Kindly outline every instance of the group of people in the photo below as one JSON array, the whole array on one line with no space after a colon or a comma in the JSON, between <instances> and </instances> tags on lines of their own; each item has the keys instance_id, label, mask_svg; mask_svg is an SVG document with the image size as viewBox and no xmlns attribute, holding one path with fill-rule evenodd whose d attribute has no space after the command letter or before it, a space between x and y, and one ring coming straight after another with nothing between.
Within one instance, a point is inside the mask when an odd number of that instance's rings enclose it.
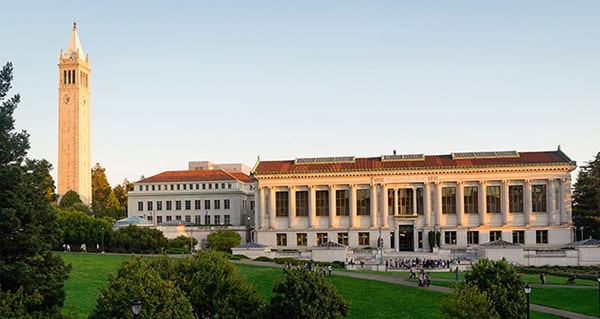
<instances>
[{"instance_id":1,"label":"group of people","mask_svg":"<svg viewBox=\"0 0 600 319\"><path fill-rule=\"evenodd\" d=\"M418 275L414 272L413 268L409 268L411 273L410 279L417 279L418 281L418 286L421 287L429 287L431 282L430 275L429 271L426 273L422 268Z\"/></svg>"},{"instance_id":2,"label":"group of people","mask_svg":"<svg viewBox=\"0 0 600 319\"><path fill-rule=\"evenodd\" d=\"M332 270L333 270L331 265L326 266L326 265L319 266L319 264L314 265L312 264L314 263L310 262L306 264L299 265L298 268L305 268L312 272L312 271L319 272L323 274L323 276L331 276L332 274ZM285 270L286 269L293 269L294 265L290 262L286 262L284 266L284 272Z\"/></svg>"},{"instance_id":3,"label":"group of people","mask_svg":"<svg viewBox=\"0 0 600 319\"><path fill-rule=\"evenodd\" d=\"M409 268L409 269L414 267L419 268L425 268L429 269L434 268L449 268L451 264L451 260L447 259L421 259L417 257L412 259L400 259L402 258L394 259L390 259L385 261L386 268L395 269Z\"/></svg>"}]
</instances>

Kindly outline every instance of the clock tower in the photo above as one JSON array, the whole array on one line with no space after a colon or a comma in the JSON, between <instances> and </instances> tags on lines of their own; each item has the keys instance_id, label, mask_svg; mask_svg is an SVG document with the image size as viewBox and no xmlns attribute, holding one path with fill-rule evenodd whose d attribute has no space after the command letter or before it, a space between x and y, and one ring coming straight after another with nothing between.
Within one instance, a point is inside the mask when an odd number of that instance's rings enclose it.
<instances>
[{"instance_id":1,"label":"clock tower","mask_svg":"<svg viewBox=\"0 0 600 319\"><path fill-rule=\"evenodd\" d=\"M74 190L85 204L91 204L91 165L90 136L90 80L89 76L91 71L88 56L84 54L77 31L76 24L74 22L69 44L65 51L61 49L59 61L58 111L59 109L58 124L58 195L62 197L69 190Z\"/></svg>"}]
</instances>

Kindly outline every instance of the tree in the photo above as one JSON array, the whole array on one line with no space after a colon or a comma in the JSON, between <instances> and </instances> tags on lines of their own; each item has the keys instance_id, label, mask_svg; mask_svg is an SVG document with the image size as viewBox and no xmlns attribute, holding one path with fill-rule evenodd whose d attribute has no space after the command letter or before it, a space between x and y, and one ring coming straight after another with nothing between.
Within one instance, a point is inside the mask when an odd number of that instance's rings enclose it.
<instances>
[{"instance_id":1,"label":"tree","mask_svg":"<svg viewBox=\"0 0 600 319\"><path fill-rule=\"evenodd\" d=\"M125 215L127 215L127 207L128 205L127 194L129 191L133 191L134 187L134 183L129 182L126 178L121 185L117 185L117 186L113 188L113 192L121 205L125 210Z\"/></svg>"},{"instance_id":2,"label":"tree","mask_svg":"<svg viewBox=\"0 0 600 319\"><path fill-rule=\"evenodd\" d=\"M148 253L160 253L163 249L167 247L168 241L160 230L141 227L134 225L128 225L130 226L120 228L115 231L111 243L111 250L119 252Z\"/></svg>"},{"instance_id":3,"label":"tree","mask_svg":"<svg viewBox=\"0 0 600 319\"><path fill-rule=\"evenodd\" d=\"M463 286L454 286L454 292L450 297L446 297L442 299L440 306L441 311L445 314L445 318L450 319L477 319L481 318L496 319L500 318L492 303L489 299L487 291L479 291L477 287L473 284L464 284Z\"/></svg>"},{"instance_id":4,"label":"tree","mask_svg":"<svg viewBox=\"0 0 600 319\"><path fill-rule=\"evenodd\" d=\"M231 253L231 248L240 245L241 241L241 236L234 231L229 229L226 230L222 229L210 233L207 237L207 241L211 249L213 250Z\"/></svg>"},{"instance_id":5,"label":"tree","mask_svg":"<svg viewBox=\"0 0 600 319\"><path fill-rule=\"evenodd\" d=\"M13 114L20 100L19 94L6 98L11 86L13 68L11 63L7 63L0 72L0 254L0 289L3 295L20 300L24 306L25 312L33 317L61 317L60 309L65 301L64 282L67 278L70 267L66 265L60 257L51 252L51 247L59 247L60 233L57 226L56 215L51 203L55 200L54 183L50 175L51 165L48 161L27 159L27 152L29 148L29 134L25 131L16 132Z\"/></svg>"},{"instance_id":6,"label":"tree","mask_svg":"<svg viewBox=\"0 0 600 319\"><path fill-rule=\"evenodd\" d=\"M114 220L117 220L126 216L126 212L125 208L121 206L121 204L113 192L111 192L106 199L103 204L103 217L109 217Z\"/></svg>"},{"instance_id":7,"label":"tree","mask_svg":"<svg viewBox=\"0 0 600 319\"><path fill-rule=\"evenodd\" d=\"M173 281L163 278L160 267L156 267L157 262L147 258L135 256L121 264L117 277L110 273L108 286L99 288L96 305L89 319L112 318L132 318L130 307L131 301L138 300L142 302L141 318L163 318L167 319L176 318L194 318L191 305L184 293Z\"/></svg>"},{"instance_id":8,"label":"tree","mask_svg":"<svg viewBox=\"0 0 600 319\"><path fill-rule=\"evenodd\" d=\"M273 290L274 295L272 296L270 301L269 318L280 319L334 319L346 317L348 313L348 305L337 291L334 285L329 281L318 271L310 271L304 268L296 269L284 269L285 277L277 277Z\"/></svg>"},{"instance_id":9,"label":"tree","mask_svg":"<svg viewBox=\"0 0 600 319\"><path fill-rule=\"evenodd\" d=\"M472 272L465 273L465 282L476 286L481 293L485 292L499 316L502 318L522 318L526 313L526 303L524 289L524 282L521 275L513 268L508 263L505 259L494 261L484 258L473 265Z\"/></svg>"},{"instance_id":10,"label":"tree","mask_svg":"<svg viewBox=\"0 0 600 319\"><path fill-rule=\"evenodd\" d=\"M83 204L83 202L78 194L74 191L73 190L69 190L64 194L60 200L58 207L62 209L66 209L71 208L77 205L78 204Z\"/></svg>"},{"instance_id":11,"label":"tree","mask_svg":"<svg viewBox=\"0 0 600 319\"><path fill-rule=\"evenodd\" d=\"M583 229L584 234L596 238L600 238L600 151L594 159L580 169L578 176L577 181L574 185L573 196L573 220L576 227Z\"/></svg>"},{"instance_id":12,"label":"tree","mask_svg":"<svg viewBox=\"0 0 600 319\"><path fill-rule=\"evenodd\" d=\"M95 218L83 212L72 210L62 210L58 209L58 226L63 234L63 242L70 245L75 248L84 242L89 247L102 244L103 234L104 232L105 247L108 247L112 236L112 223L106 219Z\"/></svg>"},{"instance_id":13,"label":"tree","mask_svg":"<svg viewBox=\"0 0 600 319\"><path fill-rule=\"evenodd\" d=\"M105 174L105 169L101 167L98 162L92 169L92 208L93 212L97 217L101 217L105 215L104 204L109 195L112 191Z\"/></svg>"},{"instance_id":14,"label":"tree","mask_svg":"<svg viewBox=\"0 0 600 319\"><path fill-rule=\"evenodd\" d=\"M182 235L172 239L168 240L168 253L181 253L183 252L188 253L192 250L191 249L190 245L194 247L197 243L197 240L194 238L190 239L190 238L183 235Z\"/></svg>"}]
</instances>

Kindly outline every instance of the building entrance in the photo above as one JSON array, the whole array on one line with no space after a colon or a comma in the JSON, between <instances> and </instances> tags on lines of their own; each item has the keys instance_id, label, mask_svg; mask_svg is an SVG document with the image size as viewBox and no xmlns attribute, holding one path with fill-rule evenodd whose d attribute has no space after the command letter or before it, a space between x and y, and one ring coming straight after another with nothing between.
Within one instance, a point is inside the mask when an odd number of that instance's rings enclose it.
<instances>
[{"instance_id":1,"label":"building entrance","mask_svg":"<svg viewBox=\"0 0 600 319\"><path fill-rule=\"evenodd\" d=\"M414 241L413 226L411 225L400 225L399 228L399 234L398 238L399 242L399 251L414 251Z\"/></svg>"}]
</instances>

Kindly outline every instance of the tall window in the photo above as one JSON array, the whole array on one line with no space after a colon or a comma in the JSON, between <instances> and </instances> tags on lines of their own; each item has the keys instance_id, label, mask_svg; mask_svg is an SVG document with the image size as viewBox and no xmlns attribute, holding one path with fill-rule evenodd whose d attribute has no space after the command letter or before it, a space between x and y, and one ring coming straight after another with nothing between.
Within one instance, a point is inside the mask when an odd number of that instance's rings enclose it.
<instances>
[{"instance_id":1,"label":"tall window","mask_svg":"<svg viewBox=\"0 0 600 319\"><path fill-rule=\"evenodd\" d=\"M191 210L191 200L185 200L185 209L187 210Z\"/></svg>"},{"instance_id":2,"label":"tall window","mask_svg":"<svg viewBox=\"0 0 600 319\"><path fill-rule=\"evenodd\" d=\"M214 218L214 224L218 225L221 224L221 216L219 215L215 215Z\"/></svg>"},{"instance_id":3,"label":"tall window","mask_svg":"<svg viewBox=\"0 0 600 319\"><path fill-rule=\"evenodd\" d=\"M478 214L478 188L476 187L464 187L464 213L469 214Z\"/></svg>"},{"instance_id":4,"label":"tall window","mask_svg":"<svg viewBox=\"0 0 600 319\"><path fill-rule=\"evenodd\" d=\"M307 246L307 234L305 233L297 233L297 246Z\"/></svg>"},{"instance_id":5,"label":"tall window","mask_svg":"<svg viewBox=\"0 0 600 319\"><path fill-rule=\"evenodd\" d=\"M456 191L455 187L443 187L442 190L442 213L445 214L456 214Z\"/></svg>"},{"instance_id":6,"label":"tall window","mask_svg":"<svg viewBox=\"0 0 600 319\"><path fill-rule=\"evenodd\" d=\"M168 211L172 210L172 201L168 200L170 201L166 201L166 210L170 210Z\"/></svg>"},{"instance_id":7,"label":"tall window","mask_svg":"<svg viewBox=\"0 0 600 319\"><path fill-rule=\"evenodd\" d=\"M229 208L230 210L230 200L228 199L224 199L224 209L228 210Z\"/></svg>"},{"instance_id":8,"label":"tall window","mask_svg":"<svg viewBox=\"0 0 600 319\"><path fill-rule=\"evenodd\" d=\"M220 208L221 204L220 206L221 201L219 199L215 199L217 200L214 200L214 209L220 209Z\"/></svg>"},{"instance_id":9,"label":"tall window","mask_svg":"<svg viewBox=\"0 0 600 319\"><path fill-rule=\"evenodd\" d=\"M404 189L399 189L398 192L398 198L399 196L398 202L399 214L412 214L413 212L413 190L408 188Z\"/></svg>"},{"instance_id":10,"label":"tall window","mask_svg":"<svg viewBox=\"0 0 600 319\"><path fill-rule=\"evenodd\" d=\"M328 240L328 234L326 233L317 233L317 245L320 245L327 242Z\"/></svg>"},{"instance_id":11,"label":"tall window","mask_svg":"<svg viewBox=\"0 0 600 319\"><path fill-rule=\"evenodd\" d=\"M284 216L288 216L289 205L288 196L288 192L286 191L280 191L275 193L275 208L276 216L282 217Z\"/></svg>"},{"instance_id":12,"label":"tall window","mask_svg":"<svg viewBox=\"0 0 600 319\"><path fill-rule=\"evenodd\" d=\"M194 218L195 216L194 220L195 219L194 223L197 225L201 224L202 222L201 217L203 216L199 215L195 215Z\"/></svg>"},{"instance_id":13,"label":"tall window","mask_svg":"<svg viewBox=\"0 0 600 319\"><path fill-rule=\"evenodd\" d=\"M548 244L548 230L536 230L536 243L539 244Z\"/></svg>"},{"instance_id":14,"label":"tall window","mask_svg":"<svg viewBox=\"0 0 600 319\"><path fill-rule=\"evenodd\" d=\"M204 200L204 205L205 209L209 210L211 206L210 204L210 200L206 199L208 200Z\"/></svg>"},{"instance_id":15,"label":"tall window","mask_svg":"<svg viewBox=\"0 0 600 319\"><path fill-rule=\"evenodd\" d=\"M388 189L388 203L387 201L388 209L388 215L394 215L395 213L394 203L396 202L396 194L395 189Z\"/></svg>"},{"instance_id":16,"label":"tall window","mask_svg":"<svg viewBox=\"0 0 600 319\"><path fill-rule=\"evenodd\" d=\"M316 216L329 216L329 191L325 190L320 190L315 192L316 198Z\"/></svg>"},{"instance_id":17,"label":"tall window","mask_svg":"<svg viewBox=\"0 0 600 319\"><path fill-rule=\"evenodd\" d=\"M182 201L178 200L176 201L175 202L175 210L181 210L182 207L181 202Z\"/></svg>"},{"instance_id":18,"label":"tall window","mask_svg":"<svg viewBox=\"0 0 600 319\"><path fill-rule=\"evenodd\" d=\"M371 245L370 244L370 234L367 232L359 232L358 235L358 245L365 246Z\"/></svg>"},{"instance_id":19,"label":"tall window","mask_svg":"<svg viewBox=\"0 0 600 319\"><path fill-rule=\"evenodd\" d=\"M424 189L422 188L417 188L416 191L416 196L417 214L422 215L424 214Z\"/></svg>"},{"instance_id":20,"label":"tall window","mask_svg":"<svg viewBox=\"0 0 600 319\"><path fill-rule=\"evenodd\" d=\"M473 244L478 245L479 243L479 231L470 231L468 232L467 241L468 241L467 244Z\"/></svg>"},{"instance_id":21,"label":"tall window","mask_svg":"<svg viewBox=\"0 0 600 319\"><path fill-rule=\"evenodd\" d=\"M152 211L153 209L153 203L152 201L148 201L147 204L148 211Z\"/></svg>"},{"instance_id":22,"label":"tall window","mask_svg":"<svg viewBox=\"0 0 600 319\"><path fill-rule=\"evenodd\" d=\"M211 224L210 221L210 215L205 215L205 223L206 225L210 225Z\"/></svg>"},{"instance_id":23,"label":"tall window","mask_svg":"<svg viewBox=\"0 0 600 319\"><path fill-rule=\"evenodd\" d=\"M157 216L157 223L159 224L163 222L163 220L162 216Z\"/></svg>"},{"instance_id":24,"label":"tall window","mask_svg":"<svg viewBox=\"0 0 600 319\"><path fill-rule=\"evenodd\" d=\"M297 191L296 194L296 216L301 217L303 217L308 216L308 206L309 208L308 199L308 191Z\"/></svg>"},{"instance_id":25,"label":"tall window","mask_svg":"<svg viewBox=\"0 0 600 319\"><path fill-rule=\"evenodd\" d=\"M337 241L339 244L346 245L346 246L349 245L348 234L347 232L342 232L344 233L337 233Z\"/></svg>"},{"instance_id":26,"label":"tall window","mask_svg":"<svg viewBox=\"0 0 600 319\"><path fill-rule=\"evenodd\" d=\"M185 221L187 222L191 222L191 215L185 215Z\"/></svg>"},{"instance_id":27,"label":"tall window","mask_svg":"<svg viewBox=\"0 0 600 319\"><path fill-rule=\"evenodd\" d=\"M500 190L500 186L487 186L486 189L486 207L487 213L500 213L501 211Z\"/></svg>"},{"instance_id":28,"label":"tall window","mask_svg":"<svg viewBox=\"0 0 600 319\"><path fill-rule=\"evenodd\" d=\"M349 214L349 191L347 190L336 190L336 215L339 216L348 216Z\"/></svg>"},{"instance_id":29,"label":"tall window","mask_svg":"<svg viewBox=\"0 0 600 319\"><path fill-rule=\"evenodd\" d=\"M162 210L162 201L158 201L156 202L157 210L160 210L158 211Z\"/></svg>"},{"instance_id":30,"label":"tall window","mask_svg":"<svg viewBox=\"0 0 600 319\"><path fill-rule=\"evenodd\" d=\"M500 231L490 231L489 233L490 241L494 241L501 240L502 232Z\"/></svg>"},{"instance_id":31,"label":"tall window","mask_svg":"<svg viewBox=\"0 0 600 319\"><path fill-rule=\"evenodd\" d=\"M546 185L532 185L532 211L535 212L545 212L547 211L546 206Z\"/></svg>"},{"instance_id":32,"label":"tall window","mask_svg":"<svg viewBox=\"0 0 600 319\"><path fill-rule=\"evenodd\" d=\"M143 211L143 206L144 206L142 201L138 201L138 211Z\"/></svg>"},{"instance_id":33,"label":"tall window","mask_svg":"<svg viewBox=\"0 0 600 319\"><path fill-rule=\"evenodd\" d=\"M357 197L356 200L357 211L357 215L370 215L370 190L368 189L358 189L356 192Z\"/></svg>"},{"instance_id":34,"label":"tall window","mask_svg":"<svg viewBox=\"0 0 600 319\"><path fill-rule=\"evenodd\" d=\"M522 213L523 211L523 186L519 185L514 185L516 186L509 186L509 211L512 213Z\"/></svg>"},{"instance_id":35,"label":"tall window","mask_svg":"<svg viewBox=\"0 0 600 319\"><path fill-rule=\"evenodd\" d=\"M229 225L231 225L231 219L230 215L224 215L224 224Z\"/></svg>"},{"instance_id":36,"label":"tall window","mask_svg":"<svg viewBox=\"0 0 600 319\"><path fill-rule=\"evenodd\" d=\"M444 243L450 245L456 245L457 241L456 240L457 236L456 235L456 231L445 231L444 234Z\"/></svg>"},{"instance_id":37,"label":"tall window","mask_svg":"<svg viewBox=\"0 0 600 319\"><path fill-rule=\"evenodd\" d=\"M283 233L278 233L277 235L276 233L276 238L277 246L287 246L287 234Z\"/></svg>"},{"instance_id":38,"label":"tall window","mask_svg":"<svg viewBox=\"0 0 600 319\"><path fill-rule=\"evenodd\" d=\"M525 240L524 237L525 233L522 229L521 231L513 231L513 243L521 244L525 244Z\"/></svg>"},{"instance_id":39,"label":"tall window","mask_svg":"<svg viewBox=\"0 0 600 319\"><path fill-rule=\"evenodd\" d=\"M201 208L201 200L195 200L194 202L194 206L196 210L200 210Z\"/></svg>"}]
</instances>

